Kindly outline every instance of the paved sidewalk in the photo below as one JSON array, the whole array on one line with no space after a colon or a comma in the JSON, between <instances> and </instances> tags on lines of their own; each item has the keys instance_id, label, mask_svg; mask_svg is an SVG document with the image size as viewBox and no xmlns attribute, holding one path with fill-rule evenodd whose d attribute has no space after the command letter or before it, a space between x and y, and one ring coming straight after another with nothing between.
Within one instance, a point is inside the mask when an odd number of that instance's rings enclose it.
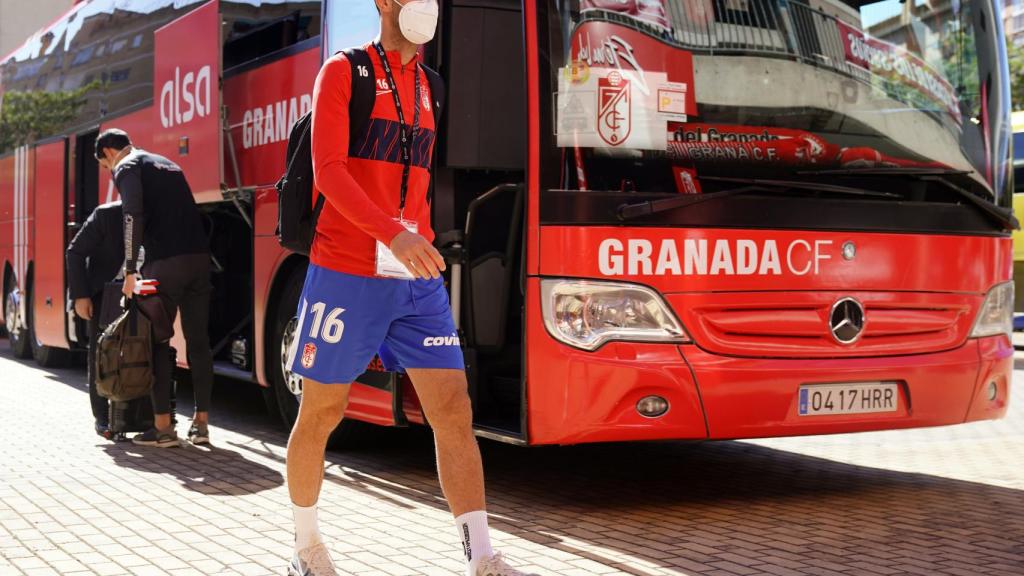
<instances>
[{"instance_id":1,"label":"paved sidewalk","mask_svg":"<svg viewBox=\"0 0 1024 576\"><path fill-rule=\"evenodd\" d=\"M1024 418L1018 386L1016 408L1006 420L939 429L727 443L664 443L525 449L483 442L497 547L545 575L578 576L612 574L732 576L879 575L1024 575ZM34 363L14 361L0 341L0 405L5 409L0 438L0 574L284 574L291 543L290 510L283 477L286 434L261 410L258 391L239 383L219 383L214 404L213 448L147 449L106 442L92 434L83 372L76 370L41 371ZM322 529L343 573L366 575L461 575L459 544L435 478L431 437L421 431L383 430L359 451L330 454L321 507Z\"/></svg>"}]
</instances>

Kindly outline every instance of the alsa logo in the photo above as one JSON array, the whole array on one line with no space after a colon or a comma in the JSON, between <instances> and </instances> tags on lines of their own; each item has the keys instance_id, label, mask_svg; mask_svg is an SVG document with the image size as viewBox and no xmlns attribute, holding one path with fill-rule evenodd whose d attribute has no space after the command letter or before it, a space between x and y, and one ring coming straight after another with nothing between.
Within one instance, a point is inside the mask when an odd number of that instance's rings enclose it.
<instances>
[{"instance_id":1,"label":"alsa logo","mask_svg":"<svg viewBox=\"0 0 1024 576\"><path fill-rule=\"evenodd\" d=\"M760 241L746 239L730 240L724 239L712 240L702 239L684 239L681 243L673 239L663 239L655 250L655 242L644 239L630 239L624 242L618 239L604 239L599 246L599 267L601 274L608 276L631 275L712 275L781 275L785 272L798 276L819 274L822 261L833 259L829 252L833 243L829 240L811 240L797 239L783 245L772 239Z\"/></svg>"},{"instance_id":2,"label":"alsa logo","mask_svg":"<svg viewBox=\"0 0 1024 576\"><path fill-rule=\"evenodd\" d=\"M160 93L159 106L161 123L164 128L169 128L191 122L194 118L204 118L214 112L211 105L211 66L205 65L198 72L188 71L182 76L181 67L175 67L173 79L169 79L164 83Z\"/></svg>"},{"instance_id":3,"label":"alsa logo","mask_svg":"<svg viewBox=\"0 0 1024 576\"><path fill-rule=\"evenodd\" d=\"M245 149L286 141L292 128L299 118L311 110L312 104L312 98L310 94L301 95L244 111L242 129L242 144Z\"/></svg>"},{"instance_id":4,"label":"alsa logo","mask_svg":"<svg viewBox=\"0 0 1024 576\"><path fill-rule=\"evenodd\" d=\"M450 336L444 337L428 337L423 340L423 347L459 346L460 346L460 337L454 333Z\"/></svg>"}]
</instances>

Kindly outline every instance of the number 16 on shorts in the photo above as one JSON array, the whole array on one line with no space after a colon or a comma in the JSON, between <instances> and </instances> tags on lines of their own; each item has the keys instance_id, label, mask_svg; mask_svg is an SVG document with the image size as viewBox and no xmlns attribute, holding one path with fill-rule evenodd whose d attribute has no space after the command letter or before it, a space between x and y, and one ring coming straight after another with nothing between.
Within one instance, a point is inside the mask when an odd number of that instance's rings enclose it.
<instances>
[{"instance_id":1,"label":"number 16 on shorts","mask_svg":"<svg viewBox=\"0 0 1024 576\"><path fill-rule=\"evenodd\" d=\"M325 303L317 302L310 307L309 312L312 318L307 335L309 339L322 341L327 344L336 344L341 341L346 326L340 316L345 312L344 308L336 307L328 312ZM301 359L302 366L308 369L314 365L317 350L315 342L307 342L303 348ZM306 318L301 318L300 326L304 325Z\"/></svg>"}]
</instances>

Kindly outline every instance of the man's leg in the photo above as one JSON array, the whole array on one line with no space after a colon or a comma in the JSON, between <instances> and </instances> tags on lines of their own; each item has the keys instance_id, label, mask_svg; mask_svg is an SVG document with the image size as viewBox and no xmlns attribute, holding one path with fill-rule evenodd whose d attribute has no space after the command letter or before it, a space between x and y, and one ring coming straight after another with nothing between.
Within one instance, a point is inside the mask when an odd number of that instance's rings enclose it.
<instances>
[{"instance_id":1,"label":"man's leg","mask_svg":"<svg viewBox=\"0 0 1024 576\"><path fill-rule=\"evenodd\" d=\"M172 427L170 409L173 367L171 360L171 349L168 342L162 343L153 343L152 360L153 365L154 381L151 397L154 411L154 427L161 431L166 431Z\"/></svg>"},{"instance_id":2,"label":"man's leg","mask_svg":"<svg viewBox=\"0 0 1024 576\"><path fill-rule=\"evenodd\" d=\"M428 421L434 433L441 487L454 516L485 509L485 494L482 462L477 442L472 429L472 412L465 372L460 370L438 369L409 369L408 374L412 381Z\"/></svg>"},{"instance_id":3,"label":"man's leg","mask_svg":"<svg viewBox=\"0 0 1024 576\"><path fill-rule=\"evenodd\" d=\"M208 330L211 287L209 279L209 255L202 255L198 257L188 256L188 269L193 272L196 276L179 305L183 335L187 345L187 359L191 374L195 400L195 423L207 424L210 406L213 382L213 362Z\"/></svg>"},{"instance_id":4,"label":"man's leg","mask_svg":"<svg viewBox=\"0 0 1024 576\"><path fill-rule=\"evenodd\" d=\"M154 382L152 397L154 413L154 427L159 431L166 432L173 429L170 410L174 366L171 359L171 348L169 342L159 343L153 342L153 361ZM172 323L177 313L178 303L182 298L180 274L171 259L148 262L143 266L142 277L159 281L157 294L164 306Z\"/></svg>"},{"instance_id":5,"label":"man's leg","mask_svg":"<svg viewBox=\"0 0 1024 576\"><path fill-rule=\"evenodd\" d=\"M99 319L102 313L102 295L92 298L93 308L93 315L88 321L88 335L89 339L87 353L87 374L89 386L89 393L92 412L98 432L100 427L107 427L109 423L109 401L98 394L96 386L96 369L95 364L97 345L97 340L100 334Z\"/></svg>"},{"instance_id":6,"label":"man's leg","mask_svg":"<svg viewBox=\"0 0 1024 576\"><path fill-rule=\"evenodd\" d=\"M295 510L296 530L296 550L301 550L320 542L315 509L323 482L325 450L330 435L341 421L348 401L350 384L324 384L305 378L299 413L290 437L287 450L287 481L289 493Z\"/></svg>"},{"instance_id":7,"label":"man's leg","mask_svg":"<svg viewBox=\"0 0 1024 576\"><path fill-rule=\"evenodd\" d=\"M481 563L494 556L490 541L487 519L483 468L479 448L472 429L472 412L465 372L451 369L409 369L408 373L413 383L427 419L434 432L439 478L442 489L454 517L467 563L467 575L476 576Z\"/></svg>"}]
</instances>

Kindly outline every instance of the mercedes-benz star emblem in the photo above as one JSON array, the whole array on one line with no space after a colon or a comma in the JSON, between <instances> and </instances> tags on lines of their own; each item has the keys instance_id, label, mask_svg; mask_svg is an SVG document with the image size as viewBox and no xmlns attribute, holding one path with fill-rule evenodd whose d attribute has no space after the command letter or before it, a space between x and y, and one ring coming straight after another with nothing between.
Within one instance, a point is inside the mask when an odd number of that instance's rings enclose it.
<instances>
[{"instance_id":1,"label":"mercedes-benz star emblem","mask_svg":"<svg viewBox=\"0 0 1024 576\"><path fill-rule=\"evenodd\" d=\"M865 312L862 304L854 298L847 297L839 300L833 305L830 316L830 329L833 337L839 344L850 345L857 341L862 334L865 324Z\"/></svg>"}]
</instances>

